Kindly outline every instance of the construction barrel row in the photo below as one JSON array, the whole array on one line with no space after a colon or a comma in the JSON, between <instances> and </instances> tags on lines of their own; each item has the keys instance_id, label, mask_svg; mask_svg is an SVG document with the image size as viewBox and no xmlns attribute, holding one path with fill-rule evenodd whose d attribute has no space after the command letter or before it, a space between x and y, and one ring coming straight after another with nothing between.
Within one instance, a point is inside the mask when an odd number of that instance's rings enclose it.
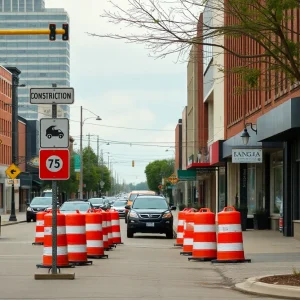
<instances>
[{"instance_id":1,"label":"construction barrel row","mask_svg":"<svg viewBox=\"0 0 300 300\"><path fill-rule=\"evenodd\" d=\"M207 208L203 208L198 211L194 209L185 209L178 213L177 237L175 245L183 248L179 254L189 256L188 260L206 261L210 261L214 263L233 263L250 262L251 260L245 258L243 246L243 241L240 212L236 211L234 207L228 206L230 207L225 207L223 211L218 213L217 216L218 223L216 226L216 215Z\"/></svg>"},{"instance_id":2,"label":"construction barrel row","mask_svg":"<svg viewBox=\"0 0 300 300\"><path fill-rule=\"evenodd\" d=\"M57 267L68 267L78 265L82 265L93 264L88 258L100 259L109 257L103 252L111 250L119 244L122 244L121 238L119 212L112 210L104 211L100 210L94 210L85 214L78 212L65 215L57 211ZM43 262L38 267L52 268L52 212L39 212L37 215L35 240L32 245L44 245L43 256Z\"/></svg>"}]
</instances>

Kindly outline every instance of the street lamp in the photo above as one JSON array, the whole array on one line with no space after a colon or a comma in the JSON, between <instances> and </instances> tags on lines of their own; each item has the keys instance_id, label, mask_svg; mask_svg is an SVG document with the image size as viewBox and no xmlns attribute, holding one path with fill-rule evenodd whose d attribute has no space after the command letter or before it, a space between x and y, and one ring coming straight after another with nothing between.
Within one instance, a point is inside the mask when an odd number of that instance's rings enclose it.
<instances>
[{"instance_id":1,"label":"street lamp","mask_svg":"<svg viewBox=\"0 0 300 300\"><path fill-rule=\"evenodd\" d=\"M82 145L83 129L83 125L86 120L90 119L94 119L94 117L90 117L83 120L83 108L81 105L80 122L80 185L79 189L80 195L80 199L83 199L83 149ZM97 121L103 120L100 117L91 111L87 109L84 110L86 110L93 114L95 116Z\"/></svg>"},{"instance_id":2,"label":"street lamp","mask_svg":"<svg viewBox=\"0 0 300 300\"><path fill-rule=\"evenodd\" d=\"M246 145L248 144L250 136L247 129L247 126L250 125L250 126L253 132L254 131L257 135L257 128L253 128L253 126L256 126L256 124L250 123L246 123L242 134L241 136L243 144Z\"/></svg>"}]
</instances>

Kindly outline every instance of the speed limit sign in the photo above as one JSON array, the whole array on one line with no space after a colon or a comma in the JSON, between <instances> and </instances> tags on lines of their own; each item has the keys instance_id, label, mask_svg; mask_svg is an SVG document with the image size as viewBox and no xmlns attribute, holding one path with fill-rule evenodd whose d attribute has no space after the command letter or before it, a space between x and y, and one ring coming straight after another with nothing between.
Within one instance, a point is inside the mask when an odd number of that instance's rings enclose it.
<instances>
[{"instance_id":1,"label":"speed limit sign","mask_svg":"<svg viewBox=\"0 0 300 300\"><path fill-rule=\"evenodd\" d=\"M70 155L68 149L41 149L39 157L40 162L39 163L39 176L41 180L68 180L70 176Z\"/></svg>"}]
</instances>

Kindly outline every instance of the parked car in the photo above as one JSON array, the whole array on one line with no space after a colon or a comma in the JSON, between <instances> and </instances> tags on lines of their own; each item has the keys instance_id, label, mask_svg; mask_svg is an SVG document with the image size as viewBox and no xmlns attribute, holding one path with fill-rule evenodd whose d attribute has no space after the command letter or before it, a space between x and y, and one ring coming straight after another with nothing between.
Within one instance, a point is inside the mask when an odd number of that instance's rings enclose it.
<instances>
[{"instance_id":1,"label":"parked car","mask_svg":"<svg viewBox=\"0 0 300 300\"><path fill-rule=\"evenodd\" d=\"M27 222L31 222L31 220L36 221L36 213L48 210L52 207L52 197L34 197L30 203L27 203L28 207L26 213L26 220Z\"/></svg>"},{"instance_id":2,"label":"parked car","mask_svg":"<svg viewBox=\"0 0 300 300\"><path fill-rule=\"evenodd\" d=\"M127 200L119 200L115 201L111 208L116 209L114 210L118 211L120 217L124 217L125 215L125 207L127 203Z\"/></svg>"},{"instance_id":3,"label":"parked car","mask_svg":"<svg viewBox=\"0 0 300 300\"><path fill-rule=\"evenodd\" d=\"M105 199L101 198L90 198L89 201L93 206L96 209L101 209L105 210L110 208L109 202Z\"/></svg>"},{"instance_id":4,"label":"parked car","mask_svg":"<svg viewBox=\"0 0 300 300\"><path fill-rule=\"evenodd\" d=\"M59 209L62 214L66 214L75 213L77 210L82 213L86 213L90 210L94 208L91 202L82 200L71 200L63 203Z\"/></svg>"},{"instance_id":5,"label":"parked car","mask_svg":"<svg viewBox=\"0 0 300 300\"><path fill-rule=\"evenodd\" d=\"M48 189L44 190L41 194L41 197L52 197L52 189Z\"/></svg>"},{"instance_id":6,"label":"parked car","mask_svg":"<svg viewBox=\"0 0 300 300\"><path fill-rule=\"evenodd\" d=\"M131 239L134 235L134 233L155 233L166 234L166 238L171 239L173 238L173 216L170 210L176 210L176 206L169 207L165 197L158 196L154 196L144 195L142 196L137 196L133 202L131 206L127 205L124 207L128 209L127 232L127 237Z\"/></svg>"}]
</instances>

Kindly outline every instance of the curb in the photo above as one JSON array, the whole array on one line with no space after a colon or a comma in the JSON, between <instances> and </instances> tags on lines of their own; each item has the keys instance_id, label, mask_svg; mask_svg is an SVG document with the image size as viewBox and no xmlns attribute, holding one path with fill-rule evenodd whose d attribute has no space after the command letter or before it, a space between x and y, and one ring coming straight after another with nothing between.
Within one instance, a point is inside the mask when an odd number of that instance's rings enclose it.
<instances>
[{"instance_id":1,"label":"curb","mask_svg":"<svg viewBox=\"0 0 300 300\"><path fill-rule=\"evenodd\" d=\"M240 291L267 296L284 297L284 298L293 299L300 299L300 287L284 285L280 285L268 284L260 282L259 281L261 278L270 276L274 276L274 274L272 275L267 275L256 277L252 277L246 280L245 282L239 283L235 285L235 289Z\"/></svg>"},{"instance_id":2,"label":"curb","mask_svg":"<svg viewBox=\"0 0 300 300\"><path fill-rule=\"evenodd\" d=\"M23 223L25 223L27 221L25 220L21 221L17 221L12 223L1 224L1 226L0 227L9 226L18 224Z\"/></svg>"}]
</instances>

